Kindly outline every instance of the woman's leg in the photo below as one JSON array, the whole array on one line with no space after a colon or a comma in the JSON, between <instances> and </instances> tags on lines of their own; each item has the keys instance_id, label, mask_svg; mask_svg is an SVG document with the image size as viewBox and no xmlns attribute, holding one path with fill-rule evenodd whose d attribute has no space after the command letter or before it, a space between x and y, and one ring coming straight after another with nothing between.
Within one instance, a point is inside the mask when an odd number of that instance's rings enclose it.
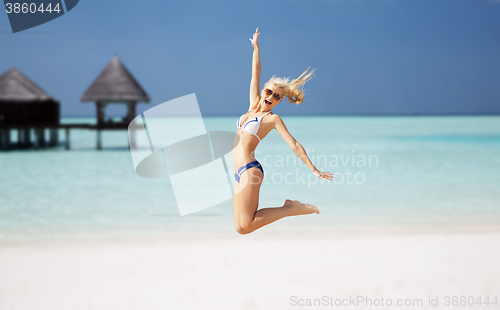
<instances>
[{"instance_id":1,"label":"woman's leg","mask_svg":"<svg viewBox=\"0 0 500 310\"><path fill-rule=\"evenodd\" d=\"M294 201L287 199L282 207L257 209L258 205L260 188L263 177L262 172L256 168L251 168L243 173L239 186L243 186L235 197L233 206L235 219L235 228L239 233L244 234L252 232L261 227L271 223L279 219L289 216L308 214L315 213L319 213L317 208L308 204L303 204L296 200Z\"/></svg>"},{"instance_id":2,"label":"woman's leg","mask_svg":"<svg viewBox=\"0 0 500 310\"><path fill-rule=\"evenodd\" d=\"M240 214L238 206L239 205L238 200L239 202L239 194L235 194L233 198L233 210L234 224L236 231L240 233L244 233L244 232L240 224Z\"/></svg>"},{"instance_id":3,"label":"woman's leg","mask_svg":"<svg viewBox=\"0 0 500 310\"><path fill-rule=\"evenodd\" d=\"M233 207L235 227L240 234L246 234L250 232L245 224L252 218L257 210L258 206L260 187L262 180L262 172L257 168L250 168L241 175L239 183L236 183Z\"/></svg>"}]
</instances>

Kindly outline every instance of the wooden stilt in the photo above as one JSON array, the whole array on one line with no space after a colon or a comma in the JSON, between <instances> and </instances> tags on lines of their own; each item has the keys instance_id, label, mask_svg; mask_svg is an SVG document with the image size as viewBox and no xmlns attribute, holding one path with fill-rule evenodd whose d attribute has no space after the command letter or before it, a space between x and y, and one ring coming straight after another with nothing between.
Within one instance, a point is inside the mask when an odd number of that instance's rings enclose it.
<instances>
[{"instance_id":1,"label":"wooden stilt","mask_svg":"<svg viewBox=\"0 0 500 310\"><path fill-rule=\"evenodd\" d=\"M5 130L4 129L0 129L0 149L4 150L5 148L5 144L4 140L5 132L4 134Z\"/></svg>"},{"instance_id":2,"label":"wooden stilt","mask_svg":"<svg viewBox=\"0 0 500 310\"><path fill-rule=\"evenodd\" d=\"M6 134L5 138L6 137L5 141L6 145L6 149L10 149L11 137L10 138L11 134L10 129L6 129Z\"/></svg>"},{"instance_id":3,"label":"wooden stilt","mask_svg":"<svg viewBox=\"0 0 500 310\"><path fill-rule=\"evenodd\" d=\"M22 141L25 146L31 145L31 133L30 128L23 128L22 131Z\"/></svg>"},{"instance_id":4,"label":"wooden stilt","mask_svg":"<svg viewBox=\"0 0 500 310\"><path fill-rule=\"evenodd\" d=\"M46 145L45 134L45 128L39 128L39 131L40 147L44 147Z\"/></svg>"},{"instance_id":5,"label":"wooden stilt","mask_svg":"<svg viewBox=\"0 0 500 310\"><path fill-rule=\"evenodd\" d=\"M100 150L102 149L101 132L101 130L99 129L97 129L97 149Z\"/></svg>"},{"instance_id":6,"label":"wooden stilt","mask_svg":"<svg viewBox=\"0 0 500 310\"><path fill-rule=\"evenodd\" d=\"M70 148L70 132L69 128L65 128L65 135L66 137L65 142L65 146L66 150L69 150Z\"/></svg>"},{"instance_id":7,"label":"wooden stilt","mask_svg":"<svg viewBox=\"0 0 500 310\"><path fill-rule=\"evenodd\" d=\"M56 146L58 143L58 132L59 132L57 128L50 128L50 146Z\"/></svg>"},{"instance_id":8,"label":"wooden stilt","mask_svg":"<svg viewBox=\"0 0 500 310\"><path fill-rule=\"evenodd\" d=\"M39 128L35 128L33 129L34 133L34 144L35 144L34 146L35 150L38 150L40 141L40 138L39 137L40 133L38 129Z\"/></svg>"},{"instance_id":9,"label":"wooden stilt","mask_svg":"<svg viewBox=\"0 0 500 310\"><path fill-rule=\"evenodd\" d=\"M18 147L23 145L23 139L22 132L22 128L18 128L17 131L18 132L17 143Z\"/></svg>"}]
</instances>

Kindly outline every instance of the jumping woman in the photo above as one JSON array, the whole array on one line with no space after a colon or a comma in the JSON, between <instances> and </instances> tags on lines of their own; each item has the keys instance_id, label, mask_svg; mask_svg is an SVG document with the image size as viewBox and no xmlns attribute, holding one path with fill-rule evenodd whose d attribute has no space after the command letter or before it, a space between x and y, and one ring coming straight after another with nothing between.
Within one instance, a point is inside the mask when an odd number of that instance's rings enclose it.
<instances>
[{"instance_id":1,"label":"jumping woman","mask_svg":"<svg viewBox=\"0 0 500 310\"><path fill-rule=\"evenodd\" d=\"M261 70L258 40L258 27L251 40L253 48L252 75L250 86L250 104L248 112L242 115L237 122L238 132L237 145L233 150L233 160L235 183L235 192L233 206L235 227L238 233L247 234L261 227L288 216L302 215L315 213L319 214L319 209L312 205L302 203L297 200L286 199L282 207L258 209L260 187L262 183L264 174L263 168L254 156L256 147L260 142L272 129L276 129L284 140L301 160L310 168L316 177L325 180L333 180L333 173L318 171L311 162L302 146L288 131L281 118L276 114L272 113L272 109L285 97L292 103L299 104L303 102L304 95L300 87L309 80L314 70L308 73L308 69L298 77L290 82L286 79L272 77L264 86L259 95Z\"/></svg>"}]
</instances>

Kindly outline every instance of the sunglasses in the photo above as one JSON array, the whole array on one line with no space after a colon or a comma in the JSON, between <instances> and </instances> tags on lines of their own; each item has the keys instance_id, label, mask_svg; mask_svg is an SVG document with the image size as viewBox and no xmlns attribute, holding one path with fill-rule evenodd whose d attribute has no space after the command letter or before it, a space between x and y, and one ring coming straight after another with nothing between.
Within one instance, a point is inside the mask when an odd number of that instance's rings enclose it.
<instances>
[{"instance_id":1,"label":"sunglasses","mask_svg":"<svg viewBox=\"0 0 500 310\"><path fill-rule=\"evenodd\" d=\"M273 95L273 98L278 101L281 100L281 96L279 94L275 93L271 90L269 89L265 89L265 93L269 96L269 95Z\"/></svg>"}]
</instances>

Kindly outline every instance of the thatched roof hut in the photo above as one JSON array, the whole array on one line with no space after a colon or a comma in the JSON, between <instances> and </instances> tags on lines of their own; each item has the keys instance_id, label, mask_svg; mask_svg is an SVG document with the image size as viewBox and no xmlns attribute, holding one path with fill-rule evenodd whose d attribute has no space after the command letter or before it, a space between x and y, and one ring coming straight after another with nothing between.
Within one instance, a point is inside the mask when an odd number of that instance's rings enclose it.
<instances>
[{"instance_id":1,"label":"thatched roof hut","mask_svg":"<svg viewBox=\"0 0 500 310\"><path fill-rule=\"evenodd\" d=\"M114 56L112 60L96 79L83 95L81 99L82 102L91 101L126 101L149 102L150 98L144 90L118 58L117 56Z\"/></svg>"},{"instance_id":2,"label":"thatched roof hut","mask_svg":"<svg viewBox=\"0 0 500 310\"><path fill-rule=\"evenodd\" d=\"M97 119L98 124L104 123L104 110L106 105L110 103L125 103L128 107L127 117L122 121L125 123L132 120L135 116L135 110L137 102L150 102L150 98L145 91L132 75L115 55L112 60L91 85L84 94L81 99L82 102L95 101L97 109Z\"/></svg>"},{"instance_id":3,"label":"thatched roof hut","mask_svg":"<svg viewBox=\"0 0 500 310\"><path fill-rule=\"evenodd\" d=\"M52 97L45 93L44 91L28 78L16 69L13 68L0 75L0 101L16 101L21 102L36 101L40 102L45 101L55 101Z\"/></svg>"},{"instance_id":4,"label":"thatched roof hut","mask_svg":"<svg viewBox=\"0 0 500 310\"><path fill-rule=\"evenodd\" d=\"M60 106L59 102L46 93L32 81L16 69L12 68L4 73L0 77L0 125L16 125L37 123L40 124L59 124L59 119Z\"/></svg>"}]
</instances>

